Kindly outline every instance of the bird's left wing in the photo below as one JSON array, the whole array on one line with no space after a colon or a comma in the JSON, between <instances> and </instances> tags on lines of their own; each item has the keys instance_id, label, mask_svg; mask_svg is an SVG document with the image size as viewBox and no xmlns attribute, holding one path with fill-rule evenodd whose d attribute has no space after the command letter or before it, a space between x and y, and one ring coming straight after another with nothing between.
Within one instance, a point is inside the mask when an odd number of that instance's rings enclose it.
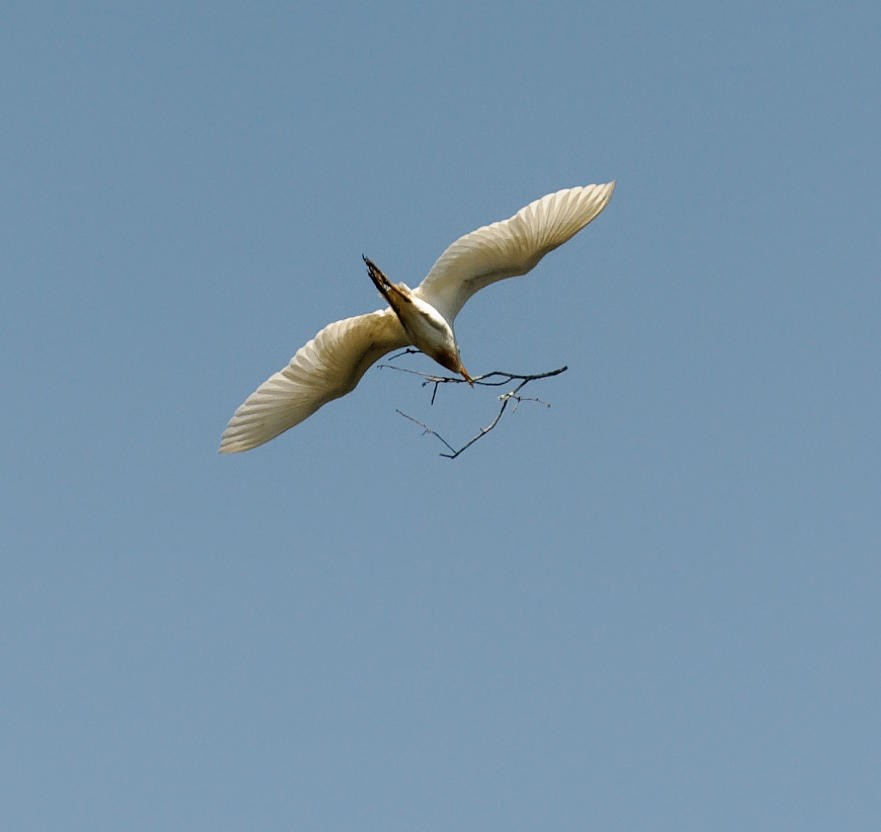
<instances>
[{"instance_id":1,"label":"bird's left wing","mask_svg":"<svg viewBox=\"0 0 881 832\"><path fill-rule=\"evenodd\" d=\"M533 268L543 256L566 241L583 228L601 212L611 197L616 183L611 183L570 188L547 195L529 204L508 219L482 227L459 238L444 251L420 285L414 290L414 294L434 306L451 324L462 307L473 294L491 283L504 278L525 274Z\"/></svg>"},{"instance_id":2,"label":"bird's left wing","mask_svg":"<svg viewBox=\"0 0 881 832\"><path fill-rule=\"evenodd\" d=\"M342 320L329 324L295 354L286 367L272 376L257 388L236 411L222 435L219 451L225 453L245 451L264 443L306 419L326 403L353 390L367 369L384 354L409 344L407 338L393 310L387 308L367 314Z\"/></svg>"}]
</instances>

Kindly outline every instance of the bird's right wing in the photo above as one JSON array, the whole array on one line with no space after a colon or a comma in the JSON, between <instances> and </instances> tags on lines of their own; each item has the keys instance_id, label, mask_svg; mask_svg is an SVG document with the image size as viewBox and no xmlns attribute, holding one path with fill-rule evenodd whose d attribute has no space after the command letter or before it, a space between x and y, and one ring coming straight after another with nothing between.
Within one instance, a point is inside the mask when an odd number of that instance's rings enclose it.
<instances>
[{"instance_id":1,"label":"bird's right wing","mask_svg":"<svg viewBox=\"0 0 881 832\"><path fill-rule=\"evenodd\" d=\"M508 219L484 226L459 238L446 249L413 293L439 310L450 324L466 302L475 292L500 279L524 274L531 270L543 256L566 241L583 228L601 212L611 197L616 183L611 183L570 188L547 195L529 204Z\"/></svg>"},{"instance_id":2,"label":"bird's right wing","mask_svg":"<svg viewBox=\"0 0 881 832\"><path fill-rule=\"evenodd\" d=\"M330 323L295 354L286 367L272 376L257 388L236 411L223 433L219 449L222 454L248 450L264 443L306 419L326 403L353 390L367 369L382 356L409 343L400 322L392 309L387 308L370 313Z\"/></svg>"}]
</instances>

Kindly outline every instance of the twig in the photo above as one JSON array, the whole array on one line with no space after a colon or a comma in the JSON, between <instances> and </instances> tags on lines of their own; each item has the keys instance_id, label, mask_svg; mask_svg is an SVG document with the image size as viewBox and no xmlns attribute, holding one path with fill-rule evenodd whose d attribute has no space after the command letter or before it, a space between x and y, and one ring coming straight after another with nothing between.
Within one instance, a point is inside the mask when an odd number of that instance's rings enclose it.
<instances>
[{"instance_id":1,"label":"twig","mask_svg":"<svg viewBox=\"0 0 881 832\"><path fill-rule=\"evenodd\" d=\"M454 454L458 454L459 452L431 427L398 409L395 410L398 414L411 421L423 428L423 434L430 434L435 436ZM455 458L447 454L441 454L444 456Z\"/></svg>"},{"instance_id":2,"label":"twig","mask_svg":"<svg viewBox=\"0 0 881 832\"><path fill-rule=\"evenodd\" d=\"M534 402L549 405L540 399L532 397L521 397L519 393L529 382L559 375L569 368L564 366L558 369L536 374L518 374L501 371L493 371L473 378L473 386L499 387L514 381L520 381L513 389L498 396L501 406L494 419L461 447L457 449L433 428L398 409L397 413L422 427L424 433L433 435L451 452L439 454L444 457L454 459L495 428L501 419L510 402L515 401L515 407L524 401ZM443 384L459 384L466 383L465 378L427 373L390 364L380 364L378 368L386 368L419 376L423 379L422 386L433 385L431 404L434 404L439 386ZM409 348L392 357L393 359L405 354L419 352Z\"/></svg>"}]
</instances>

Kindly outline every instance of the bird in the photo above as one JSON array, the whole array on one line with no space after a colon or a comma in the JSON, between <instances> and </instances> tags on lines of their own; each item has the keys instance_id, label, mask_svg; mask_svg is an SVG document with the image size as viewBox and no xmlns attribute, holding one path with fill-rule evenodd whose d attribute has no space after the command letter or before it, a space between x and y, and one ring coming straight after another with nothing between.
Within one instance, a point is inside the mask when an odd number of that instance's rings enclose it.
<instances>
[{"instance_id":1,"label":"bird","mask_svg":"<svg viewBox=\"0 0 881 832\"><path fill-rule=\"evenodd\" d=\"M296 352L287 366L264 381L237 409L222 434L219 452L225 454L246 451L261 445L307 419L325 404L352 391L370 366L390 351L413 346L472 385L474 380L463 365L453 326L458 313L473 294L499 280L528 273L549 252L567 241L599 215L611 198L616 182L561 189L531 202L509 218L479 228L458 238L441 254L421 283L412 290L404 283L394 284L370 259L362 255L370 278L388 305L382 309L330 323Z\"/></svg>"}]
</instances>

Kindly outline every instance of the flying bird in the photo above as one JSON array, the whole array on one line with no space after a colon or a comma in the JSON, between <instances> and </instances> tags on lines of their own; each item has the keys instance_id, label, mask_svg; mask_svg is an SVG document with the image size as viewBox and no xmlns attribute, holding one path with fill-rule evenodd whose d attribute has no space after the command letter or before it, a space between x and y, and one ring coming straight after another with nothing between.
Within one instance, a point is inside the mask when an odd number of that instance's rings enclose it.
<instances>
[{"instance_id":1,"label":"flying bird","mask_svg":"<svg viewBox=\"0 0 881 832\"><path fill-rule=\"evenodd\" d=\"M352 391L368 368L386 353L412 345L470 383L474 382L462 363L453 325L457 314L472 295L495 281L528 273L543 256L575 235L601 212L612 196L616 182L563 189L533 201L508 219L486 225L459 238L445 250L415 290L402 283L393 284L374 263L364 256L369 276L389 306L383 309L330 323L295 353L287 366L267 379L240 405L224 430L219 449L221 453L241 452L259 446L308 418L326 403Z\"/></svg>"}]
</instances>

